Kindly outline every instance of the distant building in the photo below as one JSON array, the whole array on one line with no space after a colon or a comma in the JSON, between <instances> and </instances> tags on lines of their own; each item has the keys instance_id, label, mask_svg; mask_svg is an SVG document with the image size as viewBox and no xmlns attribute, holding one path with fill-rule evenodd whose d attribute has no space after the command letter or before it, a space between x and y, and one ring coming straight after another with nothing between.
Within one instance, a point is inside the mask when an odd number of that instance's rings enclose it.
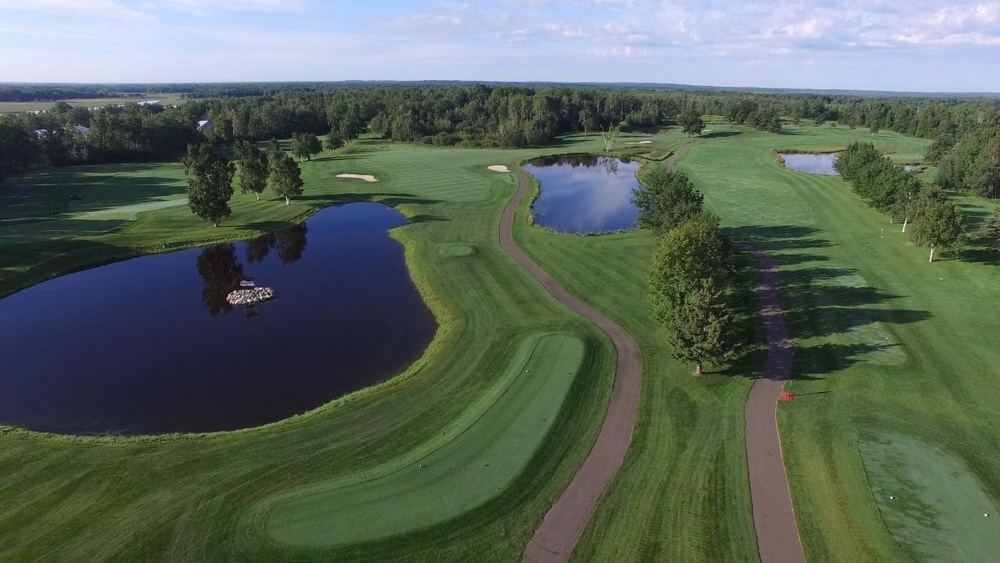
<instances>
[{"instance_id":1,"label":"distant building","mask_svg":"<svg viewBox=\"0 0 1000 563\"><path fill-rule=\"evenodd\" d=\"M213 130L214 128L213 124L208 120L202 120L198 122L197 131L204 133L208 132Z\"/></svg>"}]
</instances>

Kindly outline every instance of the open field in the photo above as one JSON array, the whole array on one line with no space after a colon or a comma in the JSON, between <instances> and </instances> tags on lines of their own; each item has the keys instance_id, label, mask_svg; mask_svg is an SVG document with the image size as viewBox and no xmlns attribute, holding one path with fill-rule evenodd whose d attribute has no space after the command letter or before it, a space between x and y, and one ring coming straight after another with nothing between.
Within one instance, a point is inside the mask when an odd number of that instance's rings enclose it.
<instances>
[{"instance_id":1,"label":"open field","mask_svg":"<svg viewBox=\"0 0 1000 563\"><path fill-rule=\"evenodd\" d=\"M112 234L79 229L72 238L51 236L69 216L30 222L38 230L5 240L0 257L0 296L68 270L141 253L248 236L302 219L319 207L349 201L380 201L399 207L412 221L395 231L417 285L442 325L429 351L401 379L264 428L214 435L119 439L46 436L12 429L0 431L0 557L67 559L305 559L516 560L539 520L587 453L601 420L615 358L604 336L554 302L498 248L496 233L500 212L515 187L513 174L491 172L487 166L554 152L598 151L600 139L573 136L554 148L519 151L435 149L368 140L302 164L306 193L291 204L236 194L231 218L216 230L180 204L117 218ZM807 557L819 560L905 560L895 541L913 527L901 517L898 531L884 525L864 470L858 438L874 443L890 434L916 440L968 470L962 495L996 501L1000 496L1000 443L994 430L999 392L986 367L1000 361L989 340L999 321L983 312L998 284L985 250L927 265L925 250L911 247L884 219L864 207L839 179L810 176L778 168L771 149L839 149L852 140L874 140L899 155L919 155L927 142L842 128L790 128L787 135L755 133L715 123L706 138L689 140L674 129L655 136L623 136L621 142L654 141L626 147L665 155L687 143L691 149L679 162L733 235L770 252L779 262L786 319L797 345L792 387L801 397L779 408L785 454ZM644 231L592 237L555 234L527 225L527 209L522 207L515 230L519 244L568 289L622 325L640 343L645 368L639 415L628 458L577 548L577 560L757 560L743 441L743 405L762 356L697 380L670 358L664 333L646 314L645 275L655 238ZM459 446L504 400L498 389L533 383L512 377L530 356L534 336L551 333L583 344L580 374L543 394L566 399L534 456L523 449L489 475L496 495L460 486L447 490L436 506L424 506L437 481L423 482L428 458L448 463L494 455ZM420 530L401 508L383 531L337 525L346 517L329 506L380 492L363 484L420 484L403 505L435 512ZM129 206L178 201L184 191L178 165L164 164L142 173L97 169L94 175L168 178L157 193L135 201L117 200L112 186L83 198L97 203L85 220ZM358 544L323 546L315 530L336 525L343 541L372 540ZM50 186L55 194L89 172L80 170ZM379 183L335 178L339 173L373 173ZM927 502L943 530L955 521ZM967 213L984 214L982 203L965 197ZM25 218L50 204L44 200L21 209ZM0 237L23 227L0 222ZM504 436L474 442L501 448ZM14 190L10 181L0 187L0 198Z\"/></svg>"},{"instance_id":2,"label":"open field","mask_svg":"<svg viewBox=\"0 0 1000 563\"><path fill-rule=\"evenodd\" d=\"M85 107L90 108L129 103L158 100L163 105L179 104L183 101L178 94L165 93L163 94L150 94L139 97L114 98L70 99L62 100L74 107ZM54 101L32 101L30 102L0 102L0 113L14 113L32 111L46 111L51 109L55 103Z\"/></svg>"}]
</instances>

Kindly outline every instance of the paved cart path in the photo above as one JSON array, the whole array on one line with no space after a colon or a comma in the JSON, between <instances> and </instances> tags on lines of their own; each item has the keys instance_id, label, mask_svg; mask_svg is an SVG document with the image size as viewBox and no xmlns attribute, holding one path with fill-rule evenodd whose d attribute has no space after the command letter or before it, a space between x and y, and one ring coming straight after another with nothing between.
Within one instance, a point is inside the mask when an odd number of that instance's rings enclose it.
<instances>
[{"instance_id":1,"label":"paved cart path","mask_svg":"<svg viewBox=\"0 0 1000 563\"><path fill-rule=\"evenodd\" d=\"M519 183L516 193L503 212L499 233L501 247L517 262L536 278L554 298L595 324L609 336L617 351L616 376L604 422L595 444L573 479L545 516L522 556L524 562L560 562L567 561L590 519L598 503L620 467L629 446L637 412L642 368L638 346L624 329L582 301L572 296L518 247L514 242L512 230L516 209L528 192L530 184L527 174L522 168L511 165L511 169L517 169Z\"/></svg>"},{"instance_id":2,"label":"paved cart path","mask_svg":"<svg viewBox=\"0 0 1000 563\"><path fill-rule=\"evenodd\" d=\"M745 409L745 425L747 456L753 515L761 563L797 563L806 561L797 528L785 466L783 462L777 419L777 407L780 393L790 375L793 358L792 345L784 319L779 296L778 270L773 258L765 252L741 245L745 249L753 253L758 263L758 300L768 347L767 358L762 376L752 386Z\"/></svg>"}]
</instances>

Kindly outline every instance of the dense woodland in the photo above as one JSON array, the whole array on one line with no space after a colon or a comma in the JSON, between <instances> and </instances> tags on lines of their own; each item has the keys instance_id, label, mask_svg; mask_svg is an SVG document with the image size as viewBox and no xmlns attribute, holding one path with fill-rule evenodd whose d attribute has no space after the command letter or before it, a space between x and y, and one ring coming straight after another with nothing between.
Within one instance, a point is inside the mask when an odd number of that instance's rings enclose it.
<instances>
[{"instance_id":1,"label":"dense woodland","mask_svg":"<svg viewBox=\"0 0 1000 563\"><path fill-rule=\"evenodd\" d=\"M188 100L176 106L126 104L91 110L56 101L48 112L0 115L0 178L44 167L77 164L181 159L189 144L205 140L218 145L232 145L236 140L260 141L303 133L333 136L344 142L366 132L393 140L440 145L518 147L547 145L560 135L576 132L589 134L616 127L624 131L651 130L684 122L692 115L716 115L737 123L777 133L790 122L830 123L867 129L876 134L882 129L934 140L926 160L940 166L940 187L1000 198L1000 100L989 98L894 97L878 98L843 95L731 92L578 86L558 86L342 83L338 85L298 84L194 85L151 85L144 89L180 92L188 96L220 96ZM80 95L128 96L141 94L139 87L22 87L8 85L0 90L7 98L40 98L62 94L67 99ZM203 133L196 129L199 120L211 121L212 129Z\"/></svg>"}]
</instances>

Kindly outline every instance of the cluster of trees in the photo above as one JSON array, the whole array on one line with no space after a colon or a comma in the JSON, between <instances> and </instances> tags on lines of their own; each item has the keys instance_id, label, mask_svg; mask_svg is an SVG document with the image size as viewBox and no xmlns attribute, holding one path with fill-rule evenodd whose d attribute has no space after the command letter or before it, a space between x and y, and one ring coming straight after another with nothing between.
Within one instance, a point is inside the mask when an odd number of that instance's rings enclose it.
<instances>
[{"instance_id":1,"label":"cluster of trees","mask_svg":"<svg viewBox=\"0 0 1000 563\"><path fill-rule=\"evenodd\" d=\"M740 99L729 102L725 115L728 121L735 124L742 124L773 133L779 133L782 129L782 124L780 116L781 106L769 100L762 102L752 99Z\"/></svg>"},{"instance_id":2,"label":"cluster of trees","mask_svg":"<svg viewBox=\"0 0 1000 563\"><path fill-rule=\"evenodd\" d=\"M105 107L93 110L58 102L47 113L0 115L0 178L41 168L79 164L152 161L173 159L183 155L188 144L198 142L200 135L195 128L199 115L190 113L194 108L184 106L173 108L156 105L127 104L121 107Z\"/></svg>"},{"instance_id":3,"label":"cluster of trees","mask_svg":"<svg viewBox=\"0 0 1000 563\"><path fill-rule=\"evenodd\" d=\"M907 227L911 222L910 236L915 244L930 248L929 262L933 260L936 249L957 250L965 240L965 229L964 216L957 204L950 202L942 190L934 188L925 188L915 176L882 155L873 143L851 143L839 157L835 165L836 169L858 195L874 209L888 216L891 222L898 220L902 222L902 231L906 233Z\"/></svg>"},{"instance_id":4,"label":"cluster of trees","mask_svg":"<svg viewBox=\"0 0 1000 563\"><path fill-rule=\"evenodd\" d=\"M640 210L639 227L652 229L660 237L649 274L649 305L652 316L666 327L674 358L695 364L695 375L701 375L704 361L720 362L728 361L737 355L742 346L737 311L738 296L730 242L720 228L718 218L703 209L703 198L684 174L656 168L644 176L642 186L636 191L634 202Z\"/></svg>"},{"instance_id":5,"label":"cluster of trees","mask_svg":"<svg viewBox=\"0 0 1000 563\"><path fill-rule=\"evenodd\" d=\"M222 220L231 214L229 202L234 192L234 178L238 178L239 187L244 194L253 193L259 202L261 193L269 187L276 197L284 197L286 205L290 205L290 198L302 194L304 184L301 178L301 169L294 159L282 150L277 140L272 140L265 153L247 140L239 140L234 147L234 155L239 165L238 175L235 165L208 143L201 143L189 146L184 161L188 185L189 206L194 214L213 223L217 227Z\"/></svg>"}]
</instances>

